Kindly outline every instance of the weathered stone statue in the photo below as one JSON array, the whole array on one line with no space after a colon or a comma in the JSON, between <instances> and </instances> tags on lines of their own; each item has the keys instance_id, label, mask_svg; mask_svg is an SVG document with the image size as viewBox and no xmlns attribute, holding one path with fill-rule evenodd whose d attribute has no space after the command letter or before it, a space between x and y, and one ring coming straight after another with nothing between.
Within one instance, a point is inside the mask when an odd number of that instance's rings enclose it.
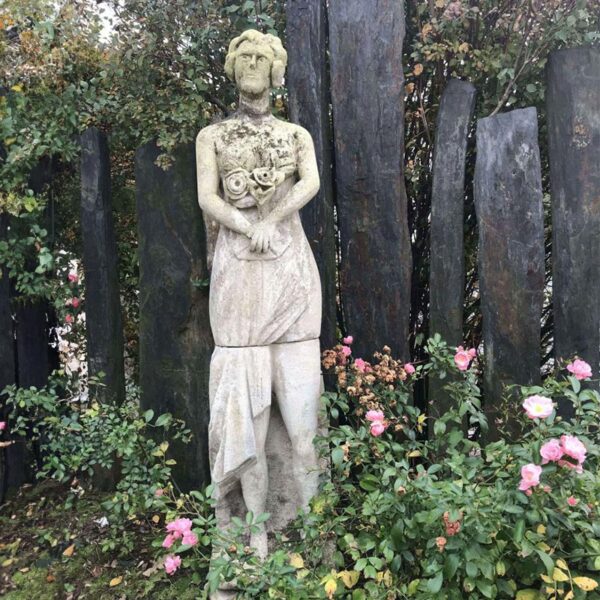
<instances>
[{"instance_id":1,"label":"weathered stone statue","mask_svg":"<svg viewBox=\"0 0 600 600\"><path fill-rule=\"evenodd\" d=\"M317 266L301 224L299 209L314 197L320 186L313 141L305 128L273 118L270 108L270 88L282 85L287 56L279 38L249 29L231 42L224 69L239 89L239 108L232 117L200 130L196 142L198 201L206 216L218 225L210 285L210 320L216 346L210 365L210 406L209 446L212 478L218 498L217 517L224 527L233 513L272 513L268 528L279 528L301 507L306 507L317 489L318 469L314 446L321 384L319 338L321 323L321 289ZM267 527L249 538L259 557L267 554Z\"/></svg>"}]
</instances>

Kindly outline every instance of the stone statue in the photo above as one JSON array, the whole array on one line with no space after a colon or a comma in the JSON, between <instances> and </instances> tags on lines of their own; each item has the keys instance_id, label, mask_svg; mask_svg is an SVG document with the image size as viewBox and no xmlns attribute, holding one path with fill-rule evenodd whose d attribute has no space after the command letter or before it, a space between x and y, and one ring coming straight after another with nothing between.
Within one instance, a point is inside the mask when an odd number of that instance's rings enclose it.
<instances>
[{"instance_id":1,"label":"stone statue","mask_svg":"<svg viewBox=\"0 0 600 600\"><path fill-rule=\"evenodd\" d=\"M288 58L279 38L249 29L231 42L224 68L239 90L239 107L233 116L201 130L196 139L198 201L206 217L215 221L218 227L210 284L210 322L216 346L210 364L210 405L209 446L212 480L216 488L218 521L225 527L232 514L250 511L255 515L271 510L270 529L281 525L301 507L306 507L317 489L319 470L313 439L316 433L321 382L319 337L321 325L321 290L318 269L300 220L299 210L316 195L320 184L314 148L310 134L300 126L276 119L271 113L270 88L281 86ZM267 527L263 526L257 534L251 535L250 544L261 558L267 555ZM283 434L274 423L274 413L280 414ZM288 451L288 464L280 464Z\"/></svg>"}]
</instances>

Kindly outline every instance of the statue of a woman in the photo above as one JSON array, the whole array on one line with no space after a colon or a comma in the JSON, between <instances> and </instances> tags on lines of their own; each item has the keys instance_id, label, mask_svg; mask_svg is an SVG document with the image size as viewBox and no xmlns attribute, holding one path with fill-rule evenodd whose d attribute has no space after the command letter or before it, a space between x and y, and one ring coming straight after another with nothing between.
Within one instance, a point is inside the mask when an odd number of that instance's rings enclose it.
<instances>
[{"instance_id":1,"label":"statue of a woman","mask_svg":"<svg viewBox=\"0 0 600 600\"><path fill-rule=\"evenodd\" d=\"M216 347L211 360L209 448L213 483L217 489L218 507L226 507L228 494L240 483L245 508L255 515L264 513L269 489L268 465L265 451L273 393L291 442L293 460L288 470L289 484L297 487L297 506L306 507L317 489L318 470L314 445L321 383L319 339L321 323L321 289L317 266L301 224L299 209L315 196L319 188L319 176L311 135L301 127L271 116L270 88L281 86L288 57L279 38L249 29L231 42L224 69L239 89L239 108L232 117L200 130L196 142L198 198L202 210L219 225L213 261L210 288L210 320ZM267 535L264 526L249 541L260 557L267 554Z\"/></svg>"}]
</instances>

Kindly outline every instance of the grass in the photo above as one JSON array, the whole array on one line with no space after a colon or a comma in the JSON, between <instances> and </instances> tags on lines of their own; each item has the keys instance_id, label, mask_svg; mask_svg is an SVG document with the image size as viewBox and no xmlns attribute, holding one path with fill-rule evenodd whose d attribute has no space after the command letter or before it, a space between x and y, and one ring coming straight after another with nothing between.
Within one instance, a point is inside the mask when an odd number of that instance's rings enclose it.
<instances>
[{"instance_id":1,"label":"grass","mask_svg":"<svg viewBox=\"0 0 600 600\"><path fill-rule=\"evenodd\" d=\"M45 482L32 486L25 486L9 501L0 507L0 597L6 600L44 600L89 598L94 600L139 598L191 600L202 597L203 584L199 577L183 571L170 579L165 573L160 560L162 553L154 544L161 537L162 525L145 520L132 520L118 530L119 538L113 548L109 548L109 528L95 522L105 516L101 503L109 495L95 494L83 494L71 507L67 507L68 489L53 482Z\"/></svg>"}]
</instances>

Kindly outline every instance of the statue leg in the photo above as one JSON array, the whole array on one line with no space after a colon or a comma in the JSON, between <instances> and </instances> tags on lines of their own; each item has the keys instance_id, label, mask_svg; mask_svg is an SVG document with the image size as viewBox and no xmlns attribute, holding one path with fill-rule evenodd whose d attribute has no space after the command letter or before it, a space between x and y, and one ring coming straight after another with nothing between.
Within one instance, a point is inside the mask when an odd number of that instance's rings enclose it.
<instances>
[{"instance_id":1,"label":"statue leg","mask_svg":"<svg viewBox=\"0 0 600 600\"><path fill-rule=\"evenodd\" d=\"M257 452L257 461L256 465L244 472L240 478L243 498L248 511L253 513L255 517L266 512L266 503L268 487L268 470L265 449L266 438L269 424L270 410L266 408L259 416L254 419L254 429ZM267 543L267 533L264 523L258 526L259 531L250 535L250 546L256 549L258 557L265 558L268 552Z\"/></svg>"},{"instance_id":2,"label":"statue leg","mask_svg":"<svg viewBox=\"0 0 600 600\"><path fill-rule=\"evenodd\" d=\"M273 387L284 423L291 441L293 452L293 473L301 496L302 508L308 509L309 501L317 493L319 473L316 451L313 442L318 430L318 417L321 388L320 349L319 339L272 345Z\"/></svg>"}]
</instances>

